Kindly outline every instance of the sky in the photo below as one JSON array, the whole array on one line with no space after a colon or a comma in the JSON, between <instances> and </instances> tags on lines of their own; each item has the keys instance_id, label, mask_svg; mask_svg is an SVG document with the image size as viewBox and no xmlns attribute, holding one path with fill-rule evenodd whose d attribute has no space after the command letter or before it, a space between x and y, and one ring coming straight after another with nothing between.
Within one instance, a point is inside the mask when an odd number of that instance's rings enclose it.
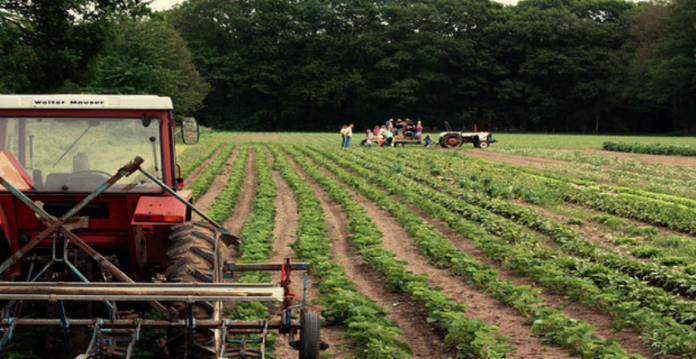
<instances>
[{"instance_id":1,"label":"sky","mask_svg":"<svg viewBox=\"0 0 696 359\"><path fill-rule=\"evenodd\" d=\"M166 10L170 8L176 4L182 3L184 0L154 0L150 5L150 7L154 10Z\"/></svg>"}]
</instances>

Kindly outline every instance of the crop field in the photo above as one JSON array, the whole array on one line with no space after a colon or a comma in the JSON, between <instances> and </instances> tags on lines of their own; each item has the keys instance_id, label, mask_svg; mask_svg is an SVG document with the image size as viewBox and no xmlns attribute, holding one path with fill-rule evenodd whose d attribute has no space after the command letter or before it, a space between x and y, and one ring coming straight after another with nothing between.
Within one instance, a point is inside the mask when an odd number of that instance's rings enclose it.
<instances>
[{"instance_id":1,"label":"crop field","mask_svg":"<svg viewBox=\"0 0 696 359\"><path fill-rule=\"evenodd\" d=\"M322 355L327 358L653 358L696 358L696 157L642 155L601 151L601 144L609 136L495 135L499 142L484 150L467 146L456 149L417 146L401 148L361 148L356 136L350 149L340 148L339 134L207 132L198 145L183 147L178 155L187 187L194 192L195 205L243 240L232 252L234 260L246 262L279 262L284 258L311 263L308 296L310 310L322 313L322 339L331 345ZM274 313L258 303L245 303L229 309L229 314L239 318L265 318ZM280 336L273 346L276 358L297 358ZM237 280L251 282L278 280L268 274L245 275ZM615 137L616 141L655 143L665 138Z\"/></svg>"}]
</instances>

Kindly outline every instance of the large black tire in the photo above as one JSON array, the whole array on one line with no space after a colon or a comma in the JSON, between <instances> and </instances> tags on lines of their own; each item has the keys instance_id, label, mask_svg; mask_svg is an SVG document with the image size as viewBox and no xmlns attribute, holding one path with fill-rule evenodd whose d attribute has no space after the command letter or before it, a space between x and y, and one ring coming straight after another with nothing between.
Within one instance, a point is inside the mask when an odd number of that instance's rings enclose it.
<instances>
[{"instance_id":1,"label":"large black tire","mask_svg":"<svg viewBox=\"0 0 696 359\"><path fill-rule=\"evenodd\" d=\"M169 236L170 242L167 252L168 262L166 273L169 282L190 282L211 283L222 282L222 269L224 262L228 255L228 250L222 241L216 239L219 233L216 228L206 223L196 222L190 222L182 225L173 227ZM213 330L204 329L197 329L192 337L187 329L170 331L167 343L170 358L213 358L220 339L220 334ZM196 319L219 319L222 314L222 302L196 302L193 306L193 312ZM188 312L185 303L173 303L172 306L180 311L180 318L186 318Z\"/></svg>"},{"instance_id":2,"label":"large black tire","mask_svg":"<svg viewBox=\"0 0 696 359\"><path fill-rule=\"evenodd\" d=\"M445 148L453 148L461 146L463 142L460 136L456 134L448 134L444 136L443 137L440 142L441 146Z\"/></svg>"},{"instance_id":3,"label":"large black tire","mask_svg":"<svg viewBox=\"0 0 696 359\"><path fill-rule=\"evenodd\" d=\"M321 344L320 333L320 323L319 314L312 312L301 313L300 336L300 340L299 359L319 359L320 357Z\"/></svg>"}]
</instances>

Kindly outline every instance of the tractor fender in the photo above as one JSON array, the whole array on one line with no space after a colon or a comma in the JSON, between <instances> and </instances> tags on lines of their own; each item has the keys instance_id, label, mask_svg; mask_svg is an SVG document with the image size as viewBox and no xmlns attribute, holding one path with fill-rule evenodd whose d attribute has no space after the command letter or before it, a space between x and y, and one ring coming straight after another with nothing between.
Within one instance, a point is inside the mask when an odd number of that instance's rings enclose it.
<instances>
[{"instance_id":1,"label":"tractor fender","mask_svg":"<svg viewBox=\"0 0 696 359\"><path fill-rule=\"evenodd\" d=\"M187 209L187 205L183 203L175 197L170 195L165 195L161 196L144 196L139 198L131 223L131 225L151 226L154 225L177 225L186 223Z\"/></svg>"}]
</instances>

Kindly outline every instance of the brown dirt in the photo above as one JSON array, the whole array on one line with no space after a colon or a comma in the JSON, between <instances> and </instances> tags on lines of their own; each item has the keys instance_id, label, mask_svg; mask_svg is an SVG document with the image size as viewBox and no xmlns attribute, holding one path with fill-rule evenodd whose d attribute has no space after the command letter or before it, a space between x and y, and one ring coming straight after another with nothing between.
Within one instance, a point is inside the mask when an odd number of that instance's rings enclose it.
<instances>
[{"instance_id":1,"label":"brown dirt","mask_svg":"<svg viewBox=\"0 0 696 359\"><path fill-rule=\"evenodd\" d=\"M298 207L293 192L277 171L273 171L272 176L277 189L277 197L273 200L276 211L275 224L273 234L273 253L270 259L270 263L282 263L286 257L293 262L299 261L294 251L290 246L296 239L299 226L298 219ZM321 353L334 358L353 355L350 351L346 349L348 345L342 337L342 332L336 328L323 326L321 330L322 340L330 344L330 348ZM288 343L289 338L285 335L279 335L274 347L274 356L281 359L296 359L298 351L290 347ZM317 282L310 277L307 290L306 300L308 304L307 309L312 312L320 313L323 308L312 302L320 296L319 292L313 285ZM304 272L295 272L292 277L293 282L292 289L298 295L302 295ZM273 282L280 282L280 272L273 275Z\"/></svg>"},{"instance_id":2,"label":"brown dirt","mask_svg":"<svg viewBox=\"0 0 696 359\"><path fill-rule=\"evenodd\" d=\"M461 153L468 156L491 161L502 162L518 166L529 167L542 170L546 169L550 166L575 166L572 162L536 157L520 156L496 153L497 152L483 151L467 151Z\"/></svg>"},{"instance_id":3,"label":"brown dirt","mask_svg":"<svg viewBox=\"0 0 696 359\"><path fill-rule=\"evenodd\" d=\"M239 150L239 146L233 150L233 151L228 159L223 165L219 174L215 178L208 190L199 198L195 200L194 205L203 212L207 212L211 207L219 193L224 187L230 176L230 170ZM202 218L194 212L192 220L201 220Z\"/></svg>"},{"instance_id":4,"label":"brown dirt","mask_svg":"<svg viewBox=\"0 0 696 359\"><path fill-rule=\"evenodd\" d=\"M200 175L207 166L219 155L223 148L221 147L208 158L197 168L184 180L184 184L188 185L194 182Z\"/></svg>"},{"instance_id":5,"label":"brown dirt","mask_svg":"<svg viewBox=\"0 0 696 359\"><path fill-rule=\"evenodd\" d=\"M295 164L291 161L301 177L305 179L313 188L319 199L324 210L330 237L333 243L332 254L337 262L345 268L347 277L354 281L360 292L385 308L390 319L400 326L405 334L399 339L409 344L413 347L414 357L440 358L444 359L449 357L453 354L445 348L441 340L427 323L426 316L423 312L421 307L411 303L409 297L392 293L386 289L380 274L375 273L362 259L359 254L355 253L350 242L349 222L340 205L332 201L324 189L313 181Z\"/></svg>"},{"instance_id":6,"label":"brown dirt","mask_svg":"<svg viewBox=\"0 0 696 359\"><path fill-rule=\"evenodd\" d=\"M231 217L230 217L221 225L235 235L239 235L247 218L253 211L255 197L256 181L254 162L256 156L254 148L251 146L245 167L245 178L243 183L242 190L238 198Z\"/></svg>"}]
</instances>

